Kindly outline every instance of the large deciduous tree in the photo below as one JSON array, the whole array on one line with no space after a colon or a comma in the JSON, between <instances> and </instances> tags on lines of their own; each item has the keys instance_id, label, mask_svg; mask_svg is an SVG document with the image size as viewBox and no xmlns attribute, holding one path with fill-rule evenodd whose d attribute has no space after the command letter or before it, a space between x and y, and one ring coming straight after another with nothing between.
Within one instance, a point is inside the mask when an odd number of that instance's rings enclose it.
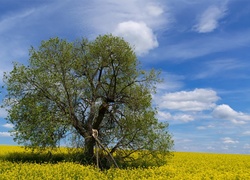
<instances>
[{"instance_id":1,"label":"large deciduous tree","mask_svg":"<svg viewBox=\"0 0 250 180\"><path fill-rule=\"evenodd\" d=\"M168 124L159 123L156 117L156 110L152 105L152 98L151 94L154 93L155 85L158 81L158 74L152 70L148 72L141 70L136 56L132 48L121 38L110 35L98 36L94 41L89 41L85 39L70 42L57 38L52 38L47 41L43 41L38 49L31 48L30 53L29 65L24 65L15 63L12 71L5 74L4 79L8 93L5 100L5 106L8 106L8 115L7 120L14 125L14 139L19 143L29 147L54 147L58 146L59 142L67 136L78 137L78 142L75 137L73 144L81 144L85 154L89 161L93 160L95 156L94 150L95 144L95 139L92 135L92 129L98 130L98 137L101 143L108 148L109 152L124 160L131 157L132 153L140 150L138 153L141 157L153 160L154 159L158 162L160 153L164 155L170 151L173 145L171 137L167 130Z\"/></svg>"}]
</instances>

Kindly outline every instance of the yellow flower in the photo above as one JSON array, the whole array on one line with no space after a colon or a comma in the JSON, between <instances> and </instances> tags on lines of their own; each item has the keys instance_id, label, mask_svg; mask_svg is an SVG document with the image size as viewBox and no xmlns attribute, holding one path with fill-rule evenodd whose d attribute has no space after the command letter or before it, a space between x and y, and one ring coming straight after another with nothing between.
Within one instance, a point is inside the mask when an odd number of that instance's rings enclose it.
<instances>
[{"instance_id":1,"label":"yellow flower","mask_svg":"<svg viewBox=\"0 0 250 180\"><path fill-rule=\"evenodd\" d=\"M95 179L106 180L155 180L155 179L160 180L170 179L177 180L201 180L199 179L208 180L212 179L216 180L225 179L229 180L233 179L237 179L241 180L250 179L250 156L246 155L213 154L203 153L175 153L173 159L167 164L160 167L140 168L116 169L110 169L105 171L101 171L93 166L84 166L73 162L45 163L38 163L12 162L9 160L4 160L3 157L9 153L18 152L23 153L24 149L18 146L0 146L0 180L24 179L27 180L50 180L54 179L65 180L78 179L91 180ZM67 152L67 150L62 148L60 152Z\"/></svg>"}]
</instances>

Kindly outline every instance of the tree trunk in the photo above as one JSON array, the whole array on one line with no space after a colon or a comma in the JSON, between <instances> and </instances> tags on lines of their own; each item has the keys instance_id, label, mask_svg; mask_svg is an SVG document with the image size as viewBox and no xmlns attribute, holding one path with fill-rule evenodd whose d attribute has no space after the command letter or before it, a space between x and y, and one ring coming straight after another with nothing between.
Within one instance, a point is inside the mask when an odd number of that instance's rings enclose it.
<instances>
[{"instance_id":1,"label":"tree trunk","mask_svg":"<svg viewBox=\"0 0 250 180\"><path fill-rule=\"evenodd\" d=\"M94 147L96 142L94 138L93 136L92 138L92 129L98 129L104 117L108 107L106 103L103 103L99 108L98 115L94 120L94 116L95 108L91 107L91 110L90 115L86 124L86 128L85 130L87 131L84 137L85 141L85 147L84 154L86 159L88 163L94 163L95 161ZM93 126L92 124L93 121Z\"/></svg>"},{"instance_id":2,"label":"tree trunk","mask_svg":"<svg viewBox=\"0 0 250 180\"><path fill-rule=\"evenodd\" d=\"M85 138L85 145L84 154L86 159L88 163L94 163L95 161L94 152L95 140L92 136L92 132L88 134L90 135L86 137Z\"/></svg>"}]
</instances>

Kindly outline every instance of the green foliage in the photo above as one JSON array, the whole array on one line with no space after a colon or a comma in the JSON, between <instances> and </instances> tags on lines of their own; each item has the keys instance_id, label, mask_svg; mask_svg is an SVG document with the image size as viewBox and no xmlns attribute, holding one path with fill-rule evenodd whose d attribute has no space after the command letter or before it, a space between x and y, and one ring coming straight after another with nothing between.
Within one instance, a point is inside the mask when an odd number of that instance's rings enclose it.
<instances>
[{"instance_id":1,"label":"green foliage","mask_svg":"<svg viewBox=\"0 0 250 180\"><path fill-rule=\"evenodd\" d=\"M5 102L9 114L7 120L14 125L13 137L18 143L23 144L27 147L38 148L55 147L59 146L61 140L67 138L73 140L71 144L80 147L84 147L85 155L90 158L88 162L93 162L95 158L95 141L92 135L92 129L97 129L99 133L97 138L111 151L109 152L124 162L140 158L133 158L132 154L139 150L143 150L139 157L143 160L154 159L155 164L162 164L159 152L164 156L169 153L173 146L173 142L170 135L167 130L168 124L159 123L156 118L156 109L152 108L151 102L152 98L151 94L155 92L155 84L159 82L158 73L153 70L149 72L140 69L137 58L132 48L121 38L110 35L98 36L94 41L90 42L86 39L79 40L71 42L57 38L53 38L47 41L43 41L38 49L32 47L30 51L29 66L22 65L15 63L13 69L9 74L5 74L4 80L8 91ZM107 158L107 155L102 158Z\"/></svg>"}]
</instances>

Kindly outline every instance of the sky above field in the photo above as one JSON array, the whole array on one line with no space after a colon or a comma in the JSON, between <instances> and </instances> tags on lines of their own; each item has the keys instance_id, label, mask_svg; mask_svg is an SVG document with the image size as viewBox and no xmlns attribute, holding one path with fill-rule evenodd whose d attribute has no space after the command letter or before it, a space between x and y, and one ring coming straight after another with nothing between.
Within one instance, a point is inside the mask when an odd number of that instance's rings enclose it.
<instances>
[{"instance_id":1,"label":"sky above field","mask_svg":"<svg viewBox=\"0 0 250 180\"><path fill-rule=\"evenodd\" d=\"M250 0L90 0L23 0L19 1L13 0L0 0L0 85L3 86L3 72L10 72L13 66L12 61L27 64L29 57L29 50L31 46L38 47L42 40L47 40L52 37L58 37L72 41L78 38L85 37L92 40L100 34L111 33L125 38L133 47L144 69L161 69L161 77L165 80L157 86L158 91L153 97L153 104L158 107L158 121L166 121L170 123L169 130L175 141L175 151L185 151L231 153L250 153L250 22ZM0 109L0 144L14 144L9 132L13 127L5 121L7 113L4 109ZM6 91L2 90L0 97L0 104L4 98Z\"/></svg>"}]
</instances>

